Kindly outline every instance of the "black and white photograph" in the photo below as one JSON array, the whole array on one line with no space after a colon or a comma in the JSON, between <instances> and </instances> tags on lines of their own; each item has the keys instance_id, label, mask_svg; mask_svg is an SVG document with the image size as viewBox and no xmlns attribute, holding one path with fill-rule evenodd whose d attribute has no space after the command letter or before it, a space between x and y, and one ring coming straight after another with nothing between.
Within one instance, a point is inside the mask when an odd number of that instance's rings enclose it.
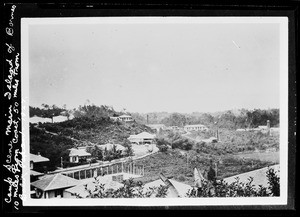
<instances>
[{"instance_id":1,"label":"black and white photograph","mask_svg":"<svg viewBox=\"0 0 300 217\"><path fill-rule=\"evenodd\" d=\"M26 156L24 161L23 204L30 206L135 206L272 205L283 205L287 203L288 157L288 19L283 17L69 17L43 18L21 18L21 31L22 102L25 107L22 127L23 149Z\"/></svg>"}]
</instances>

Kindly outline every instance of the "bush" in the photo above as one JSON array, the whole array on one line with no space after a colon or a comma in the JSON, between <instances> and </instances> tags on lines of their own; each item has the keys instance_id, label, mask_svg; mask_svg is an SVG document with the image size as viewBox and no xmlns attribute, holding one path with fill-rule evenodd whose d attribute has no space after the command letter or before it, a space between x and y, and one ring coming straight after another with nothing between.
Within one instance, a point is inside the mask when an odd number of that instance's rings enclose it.
<instances>
[{"instance_id":1,"label":"bush","mask_svg":"<svg viewBox=\"0 0 300 217\"><path fill-rule=\"evenodd\" d=\"M275 196L279 196L279 188L280 184L279 182L279 178L273 169L269 168L266 173L268 180L269 187L258 186L260 187L255 189L253 183L253 178L249 176L248 182L244 183L237 178L236 181L230 184L227 183L222 180L214 182L204 181L202 187L203 188L194 189L188 192L187 195L189 197L256 197Z\"/></svg>"},{"instance_id":2,"label":"bush","mask_svg":"<svg viewBox=\"0 0 300 217\"><path fill-rule=\"evenodd\" d=\"M168 148L168 146L166 145L160 145L158 146L157 146L160 152L167 152Z\"/></svg>"},{"instance_id":3,"label":"bush","mask_svg":"<svg viewBox=\"0 0 300 217\"><path fill-rule=\"evenodd\" d=\"M143 183L139 181L137 182L133 181L133 179L125 180L122 182L123 186L118 189L114 190L115 189L109 189L105 190L104 185L95 178L94 184L95 183L97 187L93 190L87 188L86 184L85 189L88 193L89 194L85 197L88 198L148 198L152 196L157 197L163 198L166 197L168 188L169 187L165 186L154 187L147 189L145 189ZM82 198L79 194L73 194L78 198Z\"/></svg>"}]
</instances>

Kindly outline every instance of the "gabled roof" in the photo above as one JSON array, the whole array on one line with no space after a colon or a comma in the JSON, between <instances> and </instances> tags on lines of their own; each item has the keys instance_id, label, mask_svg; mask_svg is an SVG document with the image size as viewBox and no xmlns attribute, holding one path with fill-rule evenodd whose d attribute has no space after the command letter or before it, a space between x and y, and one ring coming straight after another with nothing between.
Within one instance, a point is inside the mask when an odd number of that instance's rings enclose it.
<instances>
[{"instance_id":1,"label":"gabled roof","mask_svg":"<svg viewBox=\"0 0 300 217\"><path fill-rule=\"evenodd\" d=\"M40 155L31 154L30 152L30 161L33 161L34 163L45 162L49 161L49 159Z\"/></svg>"},{"instance_id":2,"label":"gabled roof","mask_svg":"<svg viewBox=\"0 0 300 217\"><path fill-rule=\"evenodd\" d=\"M119 116L119 118L131 118L131 116L127 115L123 115Z\"/></svg>"},{"instance_id":3,"label":"gabled roof","mask_svg":"<svg viewBox=\"0 0 300 217\"><path fill-rule=\"evenodd\" d=\"M82 148L77 149L75 148L71 148L70 151L69 156L80 156L78 157L87 156L91 156L91 155L90 153L86 152L86 150Z\"/></svg>"},{"instance_id":4,"label":"gabled roof","mask_svg":"<svg viewBox=\"0 0 300 217\"><path fill-rule=\"evenodd\" d=\"M259 169L248 172L225 178L223 180L229 184L237 180L236 179L238 176L240 180L240 182L247 183L250 176L251 177L253 178L252 186L253 184L255 188L259 187L259 185L266 187L268 186L268 177L267 179L266 172L268 171L268 167L264 167L264 168ZM280 165L278 164L276 165L271 166L269 167L275 170L273 171L276 171L278 176L280 176Z\"/></svg>"},{"instance_id":5,"label":"gabled roof","mask_svg":"<svg viewBox=\"0 0 300 217\"><path fill-rule=\"evenodd\" d=\"M134 138L147 139L151 139L155 138L155 135L151 134L147 132L142 132L142 133L135 135L130 135L129 139L130 137L130 139Z\"/></svg>"},{"instance_id":6,"label":"gabled roof","mask_svg":"<svg viewBox=\"0 0 300 217\"><path fill-rule=\"evenodd\" d=\"M55 174L42 179L36 181L30 184L33 186L41 190L46 191L52 190L65 188L72 187L76 185L80 184L80 181L69 177L61 174Z\"/></svg>"},{"instance_id":7,"label":"gabled roof","mask_svg":"<svg viewBox=\"0 0 300 217\"><path fill-rule=\"evenodd\" d=\"M87 182L83 182L80 184L70 188L69 188L64 191L71 193L75 194L75 193L84 198L88 196L89 194L85 189L85 185L86 185L88 190L94 191L97 184L98 183L94 180L89 179ZM123 186L124 185L118 182L114 181L113 182L111 177L107 177L103 176L105 177L97 177L98 182L104 185L104 190L112 189L116 190Z\"/></svg>"}]
</instances>

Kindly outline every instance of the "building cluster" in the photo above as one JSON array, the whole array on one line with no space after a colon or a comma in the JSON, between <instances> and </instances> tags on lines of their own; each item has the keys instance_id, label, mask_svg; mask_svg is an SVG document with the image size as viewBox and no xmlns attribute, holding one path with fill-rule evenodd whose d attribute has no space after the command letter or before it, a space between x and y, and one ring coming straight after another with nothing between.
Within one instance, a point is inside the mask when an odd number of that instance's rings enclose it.
<instances>
[{"instance_id":1,"label":"building cluster","mask_svg":"<svg viewBox=\"0 0 300 217\"><path fill-rule=\"evenodd\" d=\"M262 125L255 128L238 129L235 131L242 132L246 131L255 132L260 132L266 134L272 135L277 134L280 132L280 128L276 127L272 127L270 126L270 122L271 121L267 120L267 124L266 125Z\"/></svg>"},{"instance_id":2,"label":"building cluster","mask_svg":"<svg viewBox=\"0 0 300 217\"><path fill-rule=\"evenodd\" d=\"M172 126L168 126L168 127L163 124L148 124L147 126L156 131L157 132L159 132L159 130L165 130L180 131L184 132L201 131L206 131L210 130L206 126L201 124L189 125L185 125L184 127Z\"/></svg>"},{"instance_id":3,"label":"building cluster","mask_svg":"<svg viewBox=\"0 0 300 217\"><path fill-rule=\"evenodd\" d=\"M41 199L62 198L89 198L89 189L91 193L98 190L100 185L103 187L103 191L110 190L117 190L124 186L123 181L130 179L140 178L144 176L144 165L136 165L133 163L126 164L122 162L121 163L103 166L89 167L80 167L64 169L52 172L51 174L38 173L38 177L35 173L31 173L31 178L36 178L31 180L31 198ZM166 180L161 178L145 184L144 191L146 191L154 187L166 186L171 183L177 193L176 197L185 197L187 192L193 188L189 185L170 179ZM42 163L50 160L39 155L30 154L31 159L30 160L31 164ZM168 189L166 197L174 197L174 191ZM137 191L139 189L133 189Z\"/></svg>"}]
</instances>

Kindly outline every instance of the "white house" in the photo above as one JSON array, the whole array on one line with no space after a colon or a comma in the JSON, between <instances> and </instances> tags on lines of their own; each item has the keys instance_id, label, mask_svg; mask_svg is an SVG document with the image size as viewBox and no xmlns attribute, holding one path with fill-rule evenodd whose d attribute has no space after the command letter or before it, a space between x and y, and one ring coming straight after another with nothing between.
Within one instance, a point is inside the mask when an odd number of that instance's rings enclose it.
<instances>
[{"instance_id":1,"label":"white house","mask_svg":"<svg viewBox=\"0 0 300 217\"><path fill-rule=\"evenodd\" d=\"M53 119L53 123L57 123L67 121L68 119L68 117L66 116L60 115L58 116L54 116Z\"/></svg>"},{"instance_id":2,"label":"white house","mask_svg":"<svg viewBox=\"0 0 300 217\"><path fill-rule=\"evenodd\" d=\"M158 132L160 130L165 130L166 128L167 127L163 124L148 124L150 125L145 125L147 126L154 130L156 130Z\"/></svg>"},{"instance_id":3,"label":"white house","mask_svg":"<svg viewBox=\"0 0 300 217\"><path fill-rule=\"evenodd\" d=\"M78 162L83 160L84 161L85 161L92 156L91 155L91 154L87 152L86 153L86 148L84 147L80 147L82 148L73 148L69 149L70 151L69 155L69 159L71 163L78 163Z\"/></svg>"},{"instance_id":4,"label":"white house","mask_svg":"<svg viewBox=\"0 0 300 217\"><path fill-rule=\"evenodd\" d=\"M48 162L49 160L49 159L40 155L40 153L37 154L39 155L31 154L30 152L30 169L33 170L34 168L34 164L36 164L44 162Z\"/></svg>"},{"instance_id":5,"label":"white house","mask_svg":"<svg viewBox=\"0 0 300 217\"><path fill-rule=\"evenodd\" d=\"M118 117L122 120L121 121L125 122L129 122L133 121L133 118L129 115L122 115Z\"/></svg>"},{"instance_id":6,"label":"white house","mask_svg":"<svg viewBox=\"0 0 300 217\"><path fill-rule=\"evenodd\" d=\"M35 116L34 116L30 118L29 122L33 124L44 123L52 123L52 119L51 118L47 118Z\"/></svg>"},{"instance_id":7,"label":"white house","mask_svg":"<svg viewBox=\"0 0 300 217\"><path fill-rule=\"evenodd\" d=\"M35 195L32 197L39 198L46 198L44 199L54 198L58 197L59 198L63 197L63 193L65 189L75 186L81 183L80 182L80 181L58 173L53 175L48 175L36 181L31 183L31 188L32 186L35 190Z\"/></svg>"},{"instance_id":8,"label":"white house","mask_svg":"<svg viewBox=\"0 0 300 217\"><path fill-rule=\"evenodd\" d=\"M129 135L131 136L127 139L132 143L141 144L152 144L154 141L155 137L156 136L147 132L142 132L142 133L135 135Z\"/></svg>"},{"instance_id":9,"label":"white house","mask_svg":"<svg viewBox=\"0 0 300 217\"><path fill-rule=\"evenodd\" d=\"M188 125L184 126L184 130L188 132L193 131L206 131L209 129L204 125L198 124L196 125Z\"/></svg>"},{"instance_id":10,"label":"white house","mask_svg":"<svg viewBox=\"0 0 300 217\"><path fill-rule=\"evenodd\" d=\"M110 117L111 120L115 122L120 121L122 120L118 117Z\"/></svg>"}]
</instances>

